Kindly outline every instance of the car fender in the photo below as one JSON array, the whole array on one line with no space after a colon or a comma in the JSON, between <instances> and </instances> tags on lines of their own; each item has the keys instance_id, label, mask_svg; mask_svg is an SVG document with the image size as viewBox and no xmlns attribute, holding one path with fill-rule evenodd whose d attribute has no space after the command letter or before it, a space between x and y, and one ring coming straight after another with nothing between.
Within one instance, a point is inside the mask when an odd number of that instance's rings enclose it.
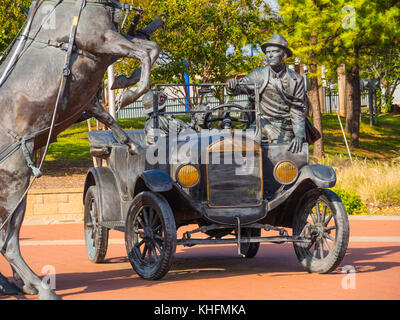
<instances>
[{"instance_id":1,"label":"car fender","mask_svg":"<svg viewBox=\"0 0 400 320\"><path fill-rule=\"evenodd\" d=\"M305 165L299 170L299 174L297 180L293 184L286 187L283 191L276 194L273 199L268 202L268 211L272 210L284 202L299 186L301 184L306 181L311 182L317 188L329 188L333 187L336 183L336 173L332 167L318 164L313 164L311 165Z\"/></svg>"},{"instance_id":2,"label":"car fender","mask_svg":"<svg viewBox=\"0 0 400 320\"><path fill-rule=\"evenodd\" d=\"M138 194L146 189L155 192L165 192L171 190L173 186L173 181L169 174L161 170L154 169L150 170L144 171L140 174L139 174L136 180L134 188L134 195Z\"/></svg>"},{"instance_id":3,"label":"car fender","mask_svg":"<svg viewBox=\"0 0 400 320\"><path fill-rule=\"evenodd\" d=\"M110 168L106 167L101 167L93 168L93 167L89 169L86 177L84 189L83 200L85 203L85 199L88 188L93 185L96 185L99 199L98 200L100 212L100 216L99 218L100 222L113 221L117 221L121 219L121 210L120 193L117 182L115 176L113 172Z\"/></svg>"},{"instance_id":4,"label":"car fender","mask_svg":"<svg viewBox=\"0 0 400 320\"><path fill-rule=\"evenodd\" d=\"M314 164L310 165L307 165L301 168L299 177L300 183L301 182L307 179L311 179L317 187L324 188L329 188L333 187L336 183L336 173L332 167L318 164Z\"/></svg>"}]
</instances>

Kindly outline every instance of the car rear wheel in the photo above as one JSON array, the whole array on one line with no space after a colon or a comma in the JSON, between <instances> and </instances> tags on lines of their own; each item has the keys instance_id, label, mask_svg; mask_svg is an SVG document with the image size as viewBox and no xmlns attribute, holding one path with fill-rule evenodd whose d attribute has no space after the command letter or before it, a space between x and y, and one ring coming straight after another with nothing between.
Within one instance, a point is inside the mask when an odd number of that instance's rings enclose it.
<instances>
[{"instance_id":1,"label":"car rear wheel","mask_svg":"<svg viewBox=\"0 0 400 320\"><path fill-rule=\"evenodd\" d=\"M244 258L251 258L255 257L258 251L260 246L259 242L255 243L241 243L240 246L241 253L246 257ZM261 229L249 228L243 228L241 231L241 237L260 237L261 235Z\"/></svg>"},{"instance_id":2,"label":"car rear wheel","mask_svg":"<svg viewBox=\"0 0 400 320\"><path fill-rule=\"evenodd\" d=\"M298 259L301 264L308 272L317 273L328 273L334 270L341 262L346 252L349 240L349 224L347 214L343 205L340 199L335 193L330 190L324 189L314 189L307 192L301 200L293 221L293 236L311 241L309 242L294 242L294 249Z\"/></svg>"},{"instance_id":3,"label":"car rear wheel","mask_svg":"<svg viewBox=\"0 0 400 320\"><path fill-rule=\"evenodd\" d=\"M94 263L99 263L103 262L106 255L108 243L108 228L102 227L99 223L100 209L99 204L97 188L96 186L91 186L88 190L85 197L84 220L84 228L86 249L89 260Z\"/></svg>"},{"instance_id":4,"label":"car rear wheel","mask_svg":"<svg viewBox=\"0 0 400 320\"><path fill-rule=\"evenodd\" d=\"M176 249L176 227L174 217L171 209L165 198L161 195L153 192L145 191L136 196L131 206L127 216L125 237L126 247L130 263L138 275L147 280L154 280L161 279L170 269Z\"/></svg>"}]
</instances>

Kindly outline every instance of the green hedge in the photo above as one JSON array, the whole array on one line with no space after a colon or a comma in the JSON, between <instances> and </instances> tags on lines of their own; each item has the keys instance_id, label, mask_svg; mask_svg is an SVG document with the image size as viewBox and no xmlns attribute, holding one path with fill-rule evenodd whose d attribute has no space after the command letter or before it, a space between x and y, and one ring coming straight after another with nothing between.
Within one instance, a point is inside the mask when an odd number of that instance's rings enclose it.
<instances>
[{"instance_id":1,"label":"green hedge","mask_svg":"<svg viewBox=\"0 0 400 320\"><path fill-rule=\"evenodd\" d=\"M358 214L367 212L367 208L365 204L363 203L361 199L355 191L348 189L346 190L338 188L333 188L332 191L336 193L341 199L343 203L346 210L347 214Z\"/></svg>"}]
</instances>

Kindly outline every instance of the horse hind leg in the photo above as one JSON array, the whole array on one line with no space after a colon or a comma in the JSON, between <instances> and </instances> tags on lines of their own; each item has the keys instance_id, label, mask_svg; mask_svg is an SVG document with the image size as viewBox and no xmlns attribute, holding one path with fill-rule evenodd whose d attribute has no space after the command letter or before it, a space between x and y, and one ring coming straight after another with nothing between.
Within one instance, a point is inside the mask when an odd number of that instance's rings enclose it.
<instances>
[{"instance_id":1,"label":"horse hind leg","mask_svg":"<svg viewBox=\"0 0 400 320\"><path fill-rule=\"evenodd\" d=\"M26 206L26 196L24 196L25 191L28 186L31 172L27 165L21 150L18 150L8 159L0 165L0 185L4 186L0 191L0 216L1 224L5 224L0 231L0 244L1 252L11 267L16 278L22 280L23 284L23 291L29 294L34 294L39 293L39 298L44 299L56 299L57 297L51 289L45 284L40 279L28 266L21 256L19 238L20 229L24 218ZM33 141L26 144L29 151L33 150Z\"/></svg>"},{"instance_id":2,"label":"horse hind leg","mask_svg":"<svg viewBox=\"0 0 400 320\"><path fill-rule=\"evenodd\" d=\"M18 206L10 223L8 236L3 248L2 253L11 266L14 272L14 277L23 281L23 292L27 294L39 294L39 299L44 300L55 300L60 298L56 295L46 283L42 282L40 278L32 271L21 256L19 240L19 233L26 207L26 196L22 203Z\"/></svg>"}]
</instances>

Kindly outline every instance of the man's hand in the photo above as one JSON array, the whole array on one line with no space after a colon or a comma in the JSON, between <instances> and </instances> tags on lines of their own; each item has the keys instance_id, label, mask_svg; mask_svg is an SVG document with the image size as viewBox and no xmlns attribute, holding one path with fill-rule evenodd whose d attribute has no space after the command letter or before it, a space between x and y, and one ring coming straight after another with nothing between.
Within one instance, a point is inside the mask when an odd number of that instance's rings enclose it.
<instances>
[{"instance_id":1,"label":"man's hand","mask_svg":"<svg viewBox=\"0 0 400 320\"><path fill-rule=\"evenodd\" d=\"M229 79L227 82L228 89L234 91L236 88L239 82L236 78L232 78L234 79Z\"/></svg>"},{"instance_id":2,"label":"man's hand","mask_svg":"<svg viewBox=\"0 0 400 320\"><path fill-rule=\"evenodd\" d=\"M304 138L300 136L297 136L292 139L288 149L288 151L292 151L292 153L298 153L302 151L302 147Z\"/></svg>"}]
</instances>

